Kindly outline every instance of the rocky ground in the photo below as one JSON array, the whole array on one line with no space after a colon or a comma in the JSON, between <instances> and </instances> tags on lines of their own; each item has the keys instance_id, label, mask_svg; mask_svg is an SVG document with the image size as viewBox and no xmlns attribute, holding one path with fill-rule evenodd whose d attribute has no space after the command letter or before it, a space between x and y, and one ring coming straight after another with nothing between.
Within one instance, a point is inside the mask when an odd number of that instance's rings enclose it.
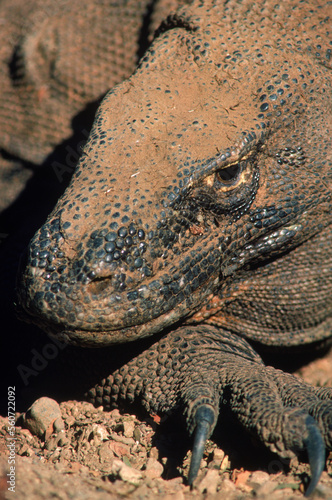
<instances>
[{"instance_id":1,"label":"rocky ground","mask_svg":"<svg viewBox=\"0 0 332 500\"><path fill-rule=\"evenodd\" d=\"M241 445L235 444L236 450L226 452L216 444L218 438L209 441L195 488L191 490L186 484L191 451L186 452L187 443L182 443L183 450L178 452L183 459L175 458L183 432L172 423L163 431L159 416L151 416L141 421L134 415L120 412L116 409L108 413L101 408L94 408L89 402L67 401L59 405L53 400L46 398L25 414L17 414L16 437L16 478L15 493L8 491L6 475L8 471L8 418L0 417L0 441L1 465L0 499L95 499L100 500L124 498L137 499L211 499L215 498L240 499L250 498L265 499L284 499L301 498L308 483L309 465L294 459L289 463L283 462L273 455L267 460L261 457L253 444L244 443L246 457L241 460ZM301 369L298 373L310 382L330 385L332 381L332 353ZM332 498L332 453L327 457L327 466L312 498Z\"/></svg>"}]
</instances>

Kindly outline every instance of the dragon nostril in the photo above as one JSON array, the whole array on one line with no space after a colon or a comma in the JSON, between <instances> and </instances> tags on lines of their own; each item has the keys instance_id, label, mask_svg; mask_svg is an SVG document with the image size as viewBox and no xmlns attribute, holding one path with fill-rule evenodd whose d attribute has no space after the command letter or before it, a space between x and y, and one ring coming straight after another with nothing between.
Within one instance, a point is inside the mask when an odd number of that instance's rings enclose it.
<instances>
[{"instance_id":1,"label":"dragon nostril","mask_svg":"<svg viewBox=\"0 0 332 500\"><path fill-rule=\"evenodd\" d=\"M88 284L88 287L91 293L96 295L100 294L106 289L111 287L111 279L108 277L100 277L96 278Z\"/></svg>"}]
</instances>

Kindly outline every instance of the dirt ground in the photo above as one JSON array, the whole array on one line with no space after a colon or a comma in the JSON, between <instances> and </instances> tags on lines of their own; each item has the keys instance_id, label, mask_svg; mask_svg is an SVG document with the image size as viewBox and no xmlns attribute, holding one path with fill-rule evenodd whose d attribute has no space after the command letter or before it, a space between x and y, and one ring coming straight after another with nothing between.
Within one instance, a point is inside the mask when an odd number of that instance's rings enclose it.
<instances>
[{"instance_id":1,"label":"dirt ground","mask_svg":"<svg viewBox=\"0 0 332 500\"><path fill-rule=\"evenodd\" d=\"M22 428L22 416L17 412L16 440L15 444L16 458L15 494L7 489L8 457L8 420L5 416L0 418L0 466L1 470L0 499L96 499L100 500L124 498L137 499L211 499L216 498L239 499L251 498L264 499L284 499L301 498L308 481L309 465L293 459L288 463L274 456L264 463L264 458L258 457L259 469L255 467L256 458L250 461L256 452L254 444L249 451L249 457L243 459L244 466L240 467L241 444L235 452L231 450L228 454L211 439L208 443L199 475L192 490L185 484L189 468L190 452L185 450L183 460L175 459L165 450L172 448L175 453L182 438L180 429L170 426L167 430L157 431L161 426L160 419L155 415L140 421L135 415L120 412L116 409L106 413L102 407L94 408L90 403L78 401L67 401L60 404L62 424L57 426L50 425L41 438L34 435L27 429ZM297 372L308 381L315 384L332 385L332 353L311 363ZM327 466L312 498L332 498L332 453L327 457Z\"/></svg>"}]
</instances>

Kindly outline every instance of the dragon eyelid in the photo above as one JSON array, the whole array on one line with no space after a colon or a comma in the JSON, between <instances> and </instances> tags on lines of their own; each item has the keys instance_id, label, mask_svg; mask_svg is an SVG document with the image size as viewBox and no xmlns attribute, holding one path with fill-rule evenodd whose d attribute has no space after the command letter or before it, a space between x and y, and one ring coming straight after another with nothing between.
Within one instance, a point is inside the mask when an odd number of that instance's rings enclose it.
<instances>
[{"instance_id":1,"label":"dragon eyelid","mask_svg":"<svg viewBox=\"0 0 332 500\"><path fill-rule=\"evenodd\" d=\"M216 183L222 185L226 187L234 187L240 182L245 182L248 176L247 167L251 167L254 165L253 155L246 155L232 162L222 166L217 169L211 174L202 179L201 184L209 187L213 187ZM248 169L252 171L252 168Z\"/></svg>"}]
</instances>

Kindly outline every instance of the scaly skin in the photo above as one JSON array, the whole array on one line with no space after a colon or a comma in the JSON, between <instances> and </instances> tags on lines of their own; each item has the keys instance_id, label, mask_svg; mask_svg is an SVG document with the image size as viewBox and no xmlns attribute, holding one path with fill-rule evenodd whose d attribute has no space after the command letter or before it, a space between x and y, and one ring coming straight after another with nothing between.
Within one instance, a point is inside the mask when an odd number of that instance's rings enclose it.
<instances>
[{"instance_id":1,"label":"scaly skin","mask_svg":"<svg viewBox=\"0 0 332 500\"><path fill-rule=\"evenodd\" d=\"M331 200L331 38L328 5L314 2L223 2L209 0L191 2L166 20L134 75L108 92L99 109L87 144L69 187L45 223L32 239L19 284L19 299L29 318L57 338L76 344L102 346L149 336L178 322L178 328L91 391L92 399L107 406L123 399L141 398L146 409L158 412L183 407L189 432L195 432L194 456L188 482L193 483L205 442L216 424L221 398L225 398L238 420L272 450L285 457L307 448L314 476L308 493L315 487L324 463L324 446L332 448L332 389L314 389L292 376L265 365L249 343L254 340L258 350L314 345L331 340L332 309Z\"/></svg>"}]
</instances>

